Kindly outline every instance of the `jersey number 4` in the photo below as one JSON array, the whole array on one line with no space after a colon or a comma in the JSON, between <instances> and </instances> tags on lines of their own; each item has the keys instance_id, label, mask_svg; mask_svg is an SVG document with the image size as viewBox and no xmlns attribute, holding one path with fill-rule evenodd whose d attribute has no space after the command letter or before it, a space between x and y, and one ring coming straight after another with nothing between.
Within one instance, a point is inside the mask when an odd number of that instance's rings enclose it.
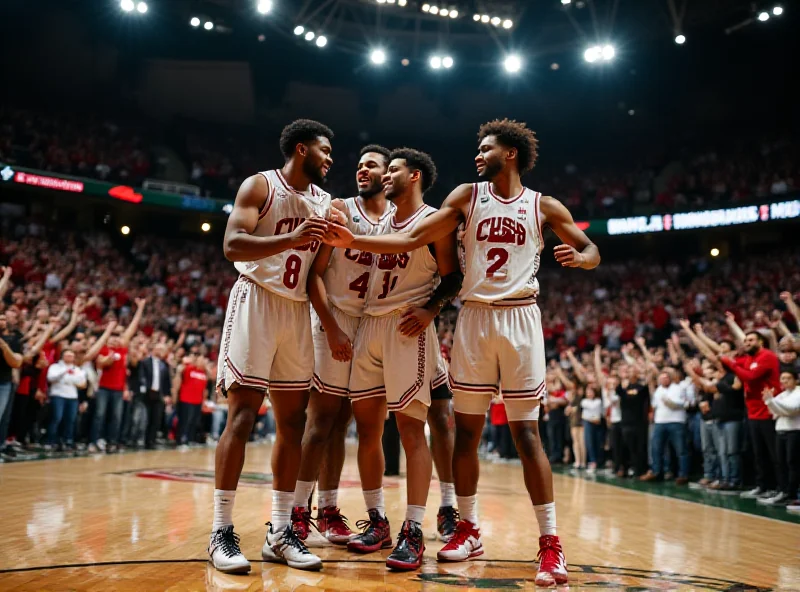
<instances>
[{"instance_id":1,"label":"jersey number 4","mask_svg":"<svg viewBox=\"0 0 800 592\"><path fill-rule=\"evenodd\" d=\"M349 284L350 290L358 293L358 299L364 299L368 290L369 278L369 272L365 272ZM390 272L384 272L382 292L377 299L385 299L391 290L393 290L397 282L397 276L392 277Z\"/></svg>"}]
</instances>

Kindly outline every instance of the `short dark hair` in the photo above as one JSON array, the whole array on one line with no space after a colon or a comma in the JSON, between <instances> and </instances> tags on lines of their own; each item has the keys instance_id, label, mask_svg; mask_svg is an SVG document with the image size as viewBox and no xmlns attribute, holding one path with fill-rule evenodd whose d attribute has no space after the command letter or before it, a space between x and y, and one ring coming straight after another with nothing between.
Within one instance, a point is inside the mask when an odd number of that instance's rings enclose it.
<instances>
[{"instance_id":1,"label":"short dark hair","mask_svg":"<svg viewBox=\"0 0 800 592\"><path fill-rule=\"evenodd\" d=\"M482 124L478 133L479 144L488 136L496 136L499 142L506 146L517 150L518 167L521 175L530 171L534 166L538 157L538 140L535 133L523 122L507 119L495 120Z\"/></svg>"},{"instance_id":2,"label":"short dark hair","mask_svg":"<svg viewBox=\"0 0 800 592\"><path fill-rule=\"evenodd\" d=\"M390 161L391 153L389 149L381 145L375 144L370 144L365 146L360 150L359 157L363 156L367 153L375 153L379 154L383 156L387 167Z\"/></svg>"},{"instance_id":3,"label":"short dark hair","mask_svg":"<svg viewBox=\"0 0 800 592\"><path fill-rule=\"evenodd\" d=\"M413 170L421 171L422 192L425 193L435 184L437 177L437 172L436 167L431 157L426 153L410 148L399 148L392 151L390 155L390 161L396 159L404 159L408 167Z\"/></svg>"},{"instance_id":4,"label":"short dark hair","mask_svg":"<svg viewBox=\"0 0 800 592\"><path fill-rule=\"evenodd\" d=\"M736 345L734 341L726 338L727 339L722 339L719 344L726 343L727 343L731 350L735 350L736 349Z\"/></svg>"},{"instance_id":5,"label":"short dark hair","mask_svg":"<svg viewBox=\"0 0 800 592\"><path fill-rule=\"evenodd\" d=\"M308 119L299 119L283 128L280 138L280 149L285 158L288 159L293 155L295 148L298 143L305 143L313 141L320 137L325 137L329 140L332 140L334 136L333 131L328 127L316 121Z\"/></svg>"},{"instance_id":6,"label":"short dark hair","mask_svg":"<svg viewBox=\"0 0 800 592\"><path fill-rule=\"evenodd\" d=\"M749 330L751 331L746 332L745 337L746 337L752 334L752 335L756 335L758 339L762 346L765 346L767 342L763 334L758 331L754 330Z\"/></svg>"}]
</instances>

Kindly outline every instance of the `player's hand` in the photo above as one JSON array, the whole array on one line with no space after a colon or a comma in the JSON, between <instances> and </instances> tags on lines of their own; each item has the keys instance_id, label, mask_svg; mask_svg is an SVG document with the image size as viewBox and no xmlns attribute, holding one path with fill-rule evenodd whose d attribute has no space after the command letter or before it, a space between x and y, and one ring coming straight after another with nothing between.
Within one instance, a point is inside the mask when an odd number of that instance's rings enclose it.
<instances>
[{"instance_id":1,"label":"player's hand","mask_svg":"<svg viewBox=\"0 0 800 592\"><path fill-rule=\"evenodd\" d=\"M436 315L432 312L425 308L409 308L402 314L401 321L398 327L398 331L405 336L410 337L416 337L425 331L425 330L432 322Z\"/></svg>"},{"instance_id":2,"label":"player's hand","mask_svg":"<svg viewBox=\"0 0 800 592\"><path fill-rule=\"evenodd\" d=\"M297 246L302 246L310 243L314 241L321 241L329 226L327 221L321 218L310 218L303 221L303 223L292 233Z\"/></svg>"},{"instance_id":3,"label":"player's hand","mask_svg":"<svg viewBox=\"0 0 800 592\"><path fill-rule=\"evenodd\" d=\"M327 226L327 231L322 239L324 243L337 248L346 248L352 243L355 237L350 230L340 224L332 223Z\"/></svg>"},{"instance_id":4,"label":"player's hand","mask_svg":"<svg viewBox=\"0 0 800 592\"><path fill-rule=\"evenodd\" d=\"M332 331L324 331L330 348L333 359L340 362L349 362L352 358L352 345L350 340L346 334L338 326Z\"/></svg>"},{"instance_id":5,"label":"player's hand","mask_svg":"<svg viewBox=\"0 0 800 592\"><path fill-rule=\"evenodd\" d=\"M348 221L348 217L344 210L344 202L340 199L336 199L332 201L332 202L328 218L329 221L342 225L346 225Z\"/></svg>"},{"instance_id":6,"label":"player's hand","mask_svg":"<svg viewBox=\"0 0 800 592\"><path fill-rule=\"evenodd\" d=\"M580 267L584 262L584 256L573 247L567 244L556 245L554 249L554 255L556 260L564 267Z\"/></svg>"}]
</instances>

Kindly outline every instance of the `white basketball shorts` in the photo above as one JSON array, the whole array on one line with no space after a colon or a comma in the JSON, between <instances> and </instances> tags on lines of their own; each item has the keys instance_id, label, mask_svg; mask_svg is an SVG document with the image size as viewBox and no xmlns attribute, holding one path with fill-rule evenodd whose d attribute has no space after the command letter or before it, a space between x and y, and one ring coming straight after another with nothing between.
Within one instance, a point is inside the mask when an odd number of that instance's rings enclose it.
<instances>
[{"instance_id":1,"label":"white basketball shorts","mask_svg":"<svg viewBox=\"0 0 800 592\"><path fill-rule=\"evenodd\" d=\"M314 346L315 365L313 381L315 387L320 393L348 397L351 369L351 362L341 362L333 359L326 334L317 314L312 308L311 312L312 334ZM330 304L331 311L338 325L354 345L361 318L352 316Z\"/></svg>"},{"instance_id":2,"label":"white basketball shorts","mask_svg":"<svg viewBox=\"0 0 800 592\"><path fill-rule=\"evenodd\" d=\"M314 364L314 353L311 329L309 303L290 300L274 294L241 276L232 288L226 313L218 362L217 386L226 393L234 384L264 390L307 390L311 386Z\"/></svg>"},{"instance_id":3,"label":"white basketball shorts","mask_svg":"<svg viewBox=\"0 0 800 592\"><path fill-rule=\"evenodd\" d=\"M433 323L420 336L413 338L404 336L398 331L402 310L391 314L375 317L363 317L356 337L350 381L350 397L353 402L367 398L381 396L386 397L388 410L397 412L404 410L412 401L417 400L430 408L431 382L436 373L438 360L441 356Z\"/></svg>"},{"instance_id":4,"label":"white basketball shorts","mask_svg":"<svg viewBox=\"0 0 800 592\"><path fill-rule=\"evenodd\" d=\"M491 306L468 301L462 309L457 320L450 369L450 383L454 396L454 410L459 413L482 414L486 412L493 396L501 392L510 421L534 420L538 417L540 400L546 395L546 362L540 310L536 304L521 306Z\"/></svg>"}]
</instances>

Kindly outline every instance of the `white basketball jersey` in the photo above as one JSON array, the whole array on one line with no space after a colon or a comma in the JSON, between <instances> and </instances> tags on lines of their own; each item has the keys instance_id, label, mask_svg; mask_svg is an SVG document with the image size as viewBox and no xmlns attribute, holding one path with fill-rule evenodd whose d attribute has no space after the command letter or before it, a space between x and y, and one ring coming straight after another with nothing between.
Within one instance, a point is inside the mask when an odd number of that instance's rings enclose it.
<instances>
[{"instance_id":1,"label":"white basketball jersey","mask_svg":"<svg viewBox=\"0 0 800 592\"><path fill-rule=\"evenodd\" d=\"M407 253L384 255L376 255L367 293L364 315L379 316L391 313L399 309L414 306L423 306L429 300L438 281L438 266L427 245ZM411 217L400 223L395 223L393 216L383 228L383 233L409 232L426 217L435 212L436 208L423 204Z\"/></svg>"},{"instance_id":2,"label":"white basketball jersey","mask_svg":"<svg viewBox=\"0 0 800 592\"><path fill-rule=\"evenodd\" d=\"M259 216L259 220L253 234L257 236L274 236L291 233L308 218L315 217L328 218L331 201L330 195L312 184L305 193L290 187L279 170L261 172L268 182L268 196ZM235 267L241 274L266 289L282 297L297 301L308 301L306 282L311 264L320 245L316 240L303 246L252 262L236 262Z\"/></svg>"},{"instance_id":3,"label":"white basketball jersey","mask_svg":"<svg viewBox=\"0 0 800 592\"><path fill-rule=\"evenodd\" d=\"M362 316L374 260L376 255L354 249L337 249L333 250L329 264L324 276L324 281L329 301L343 312L356 317ZM348 216L348 228L356 235L366 235L381 234L396 209L392 202L387 202L386 211L377 222L373 222L363 210L357 198L349 198L344 201Z\"/></svg>"},{"instance_id":4,"label":"white basketball jersey","mask_svg":"<svg viewBox=\"0 0 800 592\"><path fill-rule=\"evenodd\" d=\"M527 300L534 301L540 290L536 276L540 263L540 255L544 245L541 226L541 214L539 208L541 194L526 188L518 195L509 199L504 199L494 194L489 181L473 185L472 198L463 236L466 264L465 276L459 296L462 302L471 301L490 303L507 300L522 303Z\"/></svg>"}]
</instances>

